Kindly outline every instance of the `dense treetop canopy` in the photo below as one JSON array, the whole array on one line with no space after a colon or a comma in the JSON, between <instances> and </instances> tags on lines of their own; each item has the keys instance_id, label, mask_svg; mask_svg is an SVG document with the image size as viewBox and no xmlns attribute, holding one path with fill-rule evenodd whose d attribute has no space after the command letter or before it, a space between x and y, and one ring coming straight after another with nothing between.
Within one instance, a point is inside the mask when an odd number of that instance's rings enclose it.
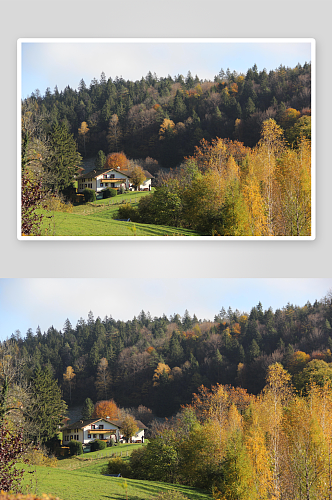
<instances>
[{"instance_id":1,"label":"dense treetop canopy","mask_svg":"<svg viewBox=\"0 0 332 500\"><path fill-rule=\"evenodd\" d=\"M311 106L311 63L307 63L291 68L281 66L268 74L264 68L260 73L255 65L244 74L221 70L212 81L204 81L188 72L186 78L182 75L161 77L151 73L137 81L127 81L120 77L106 79L103 73L99 81L95 77L88 86L82 78L76 91L68 86L60 93L56 87L53 92L48 88L43 96L38 89L25 102L35 103L34 114L44 117L43 129L50 131L55 122L65 124L78 143L80 153L85 157L95 156L102 149L106 154L123 150L130 158L145 158L149 156L158 160L163 167L174 167L187 155L191 155L201 139L210 140L215 137L237 139L252 147L258 142L262 123L266 118L275 118L287 128L294 124L297 118L307 113ZM293 109L284 116L286 108Z\"/></svg>"},{"instance_id":2,"label":"dense treetop canopy","mask_svg":"<svg viewBox=\"0 0 332 500\"><path fill-rule=\"evenodd\" d=\"M118 407L137 407L142 404L162 416L173 414L181 405L191 401L192 395L202 384L207 388L217 383L240 386L255 394L263 390L267 367L276 362L281 363L291 374L293 382L299 389L305 386L306 380L314 376L318 382L331 375L332 317L332 301L329 295L322 301L298 307L290 304L273 312L271 308L263 310L261 303L251 309L250 313L221 309L213 321L201 320L187 311L182 317L177 314L152 318L150 314L143 311L131 320L120 321L108 316L102 319L90 313L87 322L81 318L74 327L67 319L61 332L52 326L45 332L28 330L24 339L17 333L0 346L3 350L8 342L14 344L17 351L16 358L22 360L21 373L29 379L41 369L49 368L63 389L65 401L83 405L87 397L93 401L113 399ZM69 365L75 372L74 384L70 387L64 376Z\"/></svg>"}]
</instances>

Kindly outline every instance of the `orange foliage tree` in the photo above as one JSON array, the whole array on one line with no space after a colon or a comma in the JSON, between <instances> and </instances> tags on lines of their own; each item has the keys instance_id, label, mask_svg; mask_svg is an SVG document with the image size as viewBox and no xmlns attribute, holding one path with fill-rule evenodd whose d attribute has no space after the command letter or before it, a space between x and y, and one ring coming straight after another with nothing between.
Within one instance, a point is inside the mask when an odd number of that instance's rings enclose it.
<instances>
[{"instance_id":1,"label":"orange foliage tree","mask_svg":"<svg viewBox=\"0 0 332 500\"><path fill-rule=\"evenodd\" d=\"M105 168L108 168L113 169L111 168L122 170L127 168L127 165L128 161L126 155L122 152L118 153L112 153L108 155L106 159Z\"/></svg>"},{"instance_id":2,"label":"orange foliage tree","mask_svg":"<svg viewBox=\"0 0 332 500\"><path fill-rule=\"evenodd\" d=\"M96 403L94 410L91 416L93 418L104 418L108 417L112 420L113 419L117 419L119 416L119 409L116 404L113 400L104 400Z\"/></svg>"}]
</instances>

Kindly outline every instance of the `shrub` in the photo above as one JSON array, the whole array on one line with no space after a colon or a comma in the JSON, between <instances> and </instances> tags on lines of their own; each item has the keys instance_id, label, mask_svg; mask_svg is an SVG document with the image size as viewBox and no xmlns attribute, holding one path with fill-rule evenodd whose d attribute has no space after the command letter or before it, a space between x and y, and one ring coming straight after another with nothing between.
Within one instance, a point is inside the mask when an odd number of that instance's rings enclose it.
<instances>
[{"instance_id":1,"label":"shrub","mask_svg":"<svg viewBox=\"0 0 332 500\"><path fill-rule=\"evenodd\" d=\"M46 449L40 448L31 447L26 454L26 457L30 465L41 465L49 467L56 467L57 465L57 460L55 456L50 457L48 456L47 451Z\"/></svg>"},{"instance_id":2,"label":"shrub","mask_svg":"<svg viewBox=\"0 0 332 500\"><path fill-rule=\"evenodd\" d=\"M85 202L92 202L96 200L96 194L94 190L89 188L85 188L83 192Z\"/></svg>"},{"instance_id":3,"label":"shrub","mask_svg":"<svg viewBox=\"0 0 332 500\"><path fill-rule=\"evenodd\" d=\"M133 478L142 479L146 479L149 477L147 468L144 460L145 456L146 447L142 447L134 450L133 451L130 456L129 461L132 472L132 476Z\"/></svg>"},{"instance_id":4,"label":"shrub","mask_svg":"<svg viewBox=\"0 0 332 500\"><path fill-rule=\"evenodd\" d=\"M107 443L105 441L99 440L95 440L91 442L91 451L97 451L105 449L107 447Z\"/></svg>"},{"instance_id":5,"label":"shrub","mask_svg":"<svg viewBox=\"0 0 332 500\"><path fill-rule=\"evenodd\" d=\"M107 188L102 191L103 199L104 199L116 196L117 194L117 189L111 188Z\"/></svg>"},{"instance_id":6,"label":"shrub","mask_svg":"<svg viewBox=\"0 0 332 500\"><path fill-rule=\"evenodd\" d=\"M128 203L127 203L120 207L119 208L118 212L115 216L116 219L129 219L134 222L139 222L139 214L137 209L130 204Z\"/></svg>"},{"instance_id":7,"label":"shrub","mask_svg":"<svg viewBox=\"0 0 332 500\"><path fill-rule=\"evenodd\" d=\"M119 457L116 457L111 459L110 458L109 462L103 472L103 473L108 474L121 474L122 477L126 477L127 478L131 477L131 468L128 462L125 461Z\"/></svg>"},{"instance_id":8,"label":"shrub","mask_svg":"<svg viewBox=\"0 0 332 500\"><path fill-rule=\"evenodd\" d=\"M69 202L65 203L61 197L53 195L50 195L46 200L46 208L51 211L67 212L72 213L73 209L73 205Z\"/></svg>"},{"instance_id":9,"label":"shrub","mask_svg":"<svg viewBox=\"0 0 332 500\"><path fill-rule=\"evenodd\" d=\"M79 441L74 440L70 440L68 444L68 445L70 449L70 455L79 455L83 454L83 450L82 443Z\"/></svg>"}]
</instances>

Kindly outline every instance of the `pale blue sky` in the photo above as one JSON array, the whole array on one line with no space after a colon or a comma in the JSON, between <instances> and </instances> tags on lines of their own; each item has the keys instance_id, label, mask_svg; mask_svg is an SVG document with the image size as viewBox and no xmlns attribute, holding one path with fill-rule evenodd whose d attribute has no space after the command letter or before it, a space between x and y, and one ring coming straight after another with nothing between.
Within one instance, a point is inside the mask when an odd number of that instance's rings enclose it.
<instances>
[{"instance_id":1,"label":"pale blue sky","mask_svg":"<svg viewBox=\"0 0 332 500\"><path fill-rule=\"evenodd\" d=\"M93 77L99 80L102 72L106 73L106 78L120 76L127 80L139 80L150 71L160 77L165 77L169 74L173 77L179 74L187 75L188 71L202 79L213 79L219 72L221 68L244 73L256 63L260 72L264 67L268 71L278 68L281 64L287 67L291 67L311 61L311 46L309 42L288 41L266 42L253 41L249 42L202 42L198 40L190 43L182 42L171 43L129 42L117 42L93 41L64 41L31 41L25 40L22 44L22 98L26 98L38 88L43 96L47 87L53 92L55 85L61 92L67 85L76 90L82 77L88 87Z\"/></svg>"},{"instance_id":2,"label":"pale blue sky","mask_svg":"<svg viewBox=\"0 0 332 500\"><path fill-rule=\"evenodd\" d=\"M288 302L302 307L308 300L312 303L323 298L332 287L332 278L302 279L293 278L255 279L246 278L212 279L115 279L37 278L33 279L0 279L0 340L4 340L18 329L24 336L29 327L35 332L38 324L43 332L51 326L61 330L67 317L74 326L81 317L86 320L90 309L95 317L99 316L103 319L107 315L120 320L131 320L143 310L151 313L152 317L177 313L183 316L186 308L191 315L195 314L200 319L213 319L223 306L227 310L229 306L234 310L238 309L242 312L247 312L260 301L266 311L270 306L274 310L284 307Z\"/></svg>"}]
</instances>

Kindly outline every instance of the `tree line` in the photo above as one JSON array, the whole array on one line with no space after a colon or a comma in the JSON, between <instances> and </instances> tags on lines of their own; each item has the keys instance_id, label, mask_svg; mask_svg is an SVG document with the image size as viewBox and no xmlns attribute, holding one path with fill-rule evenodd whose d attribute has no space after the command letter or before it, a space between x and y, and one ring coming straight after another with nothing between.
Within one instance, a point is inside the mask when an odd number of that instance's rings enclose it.
<instances>
[{"instance_id":1,"label":"tree line","mask_svg":"<svg viewBox=\"0 0 332 500\"><path fill-rule=\"evenodd\" d=\"M291 373L293 385L300 391L312 376L318 381L326 377L331 378L332 312L331 296L327 295L324 299L300 307L289 304L273 312L271 308L264 311L261 302L248 313L222 308L213 321L201 320L186 311L182 317L177 314L152 318L150 314L143 311L132 320L120 321L108 316L103 319L94 317L90 311L87 320L79 319L75 327L67 319L62 330L58 330L52 326L46 331L28 329L24 337L17 331L8 340L1 343L1 366L10 359L15 360L14 379L18 388L30 383L39 371L48 370L68 405L81 405L88 397L94 402L113 399L119 407L130 408L142 405L152 410L155 415L163 417L173 415L182 405L190 402L193 394L202 384L209 388L217 383L242 387L256 395L264 388L266 372L269 365L276 362L280 363Z\"/></svg>"}]
</instances>

